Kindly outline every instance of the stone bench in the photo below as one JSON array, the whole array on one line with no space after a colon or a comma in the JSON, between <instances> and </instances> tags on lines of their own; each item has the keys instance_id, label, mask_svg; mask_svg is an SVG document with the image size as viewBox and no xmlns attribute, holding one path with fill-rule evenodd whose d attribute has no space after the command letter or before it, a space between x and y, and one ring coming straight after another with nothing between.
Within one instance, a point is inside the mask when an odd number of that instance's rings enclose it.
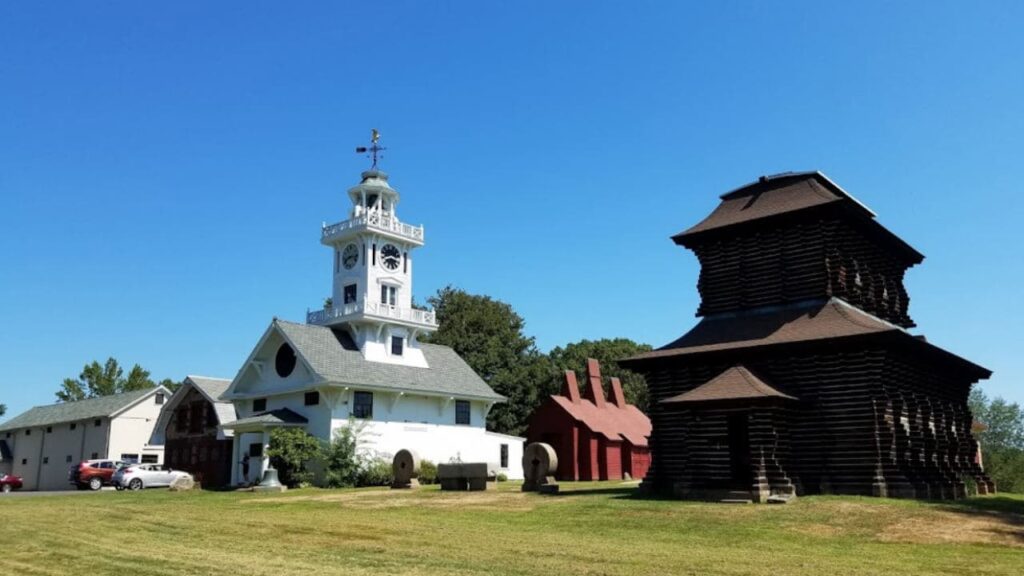
<instances>
[{"instance_id":1,"label":"stone bench","mask_svg":"<svg viewBox=\"0 0 1024 576\"><path fill-rule=\"evenodd\" d=\"M479 491L486 490L489 473L487 463L450 463L448 464L438 464L437 469L437 477L442 490L465 491Z\"/></svg>"}]
</instances>

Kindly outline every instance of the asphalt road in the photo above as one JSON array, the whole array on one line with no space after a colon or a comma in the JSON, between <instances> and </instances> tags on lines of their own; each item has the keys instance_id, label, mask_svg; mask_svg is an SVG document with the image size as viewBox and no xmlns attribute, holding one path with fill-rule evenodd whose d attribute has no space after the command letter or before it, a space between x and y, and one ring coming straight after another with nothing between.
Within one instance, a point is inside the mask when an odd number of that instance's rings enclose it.
<instances>
[{"instance_id":1,"label":"asphalt road","mask_svg":"<svg viewBox=\"0 0 1024 576\"><path fill-rule=\"evenodd\" d=\"M6 494L0 494L0 501L7 498L41 497L77 494L93 494L97 492L86 490L73 490L41 491L30 491L16 490ZM99 492L115 491L113 487L104 487Z\"/></svg>"}]
</instances>

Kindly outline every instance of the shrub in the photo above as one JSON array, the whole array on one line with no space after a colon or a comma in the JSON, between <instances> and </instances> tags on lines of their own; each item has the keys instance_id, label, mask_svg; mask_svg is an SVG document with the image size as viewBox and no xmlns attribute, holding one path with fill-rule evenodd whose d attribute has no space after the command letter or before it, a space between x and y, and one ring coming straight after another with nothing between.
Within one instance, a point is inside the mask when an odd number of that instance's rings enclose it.
<instances>
[{"instance_id":1,"label":"shrub","mask_svg":"<svg viewBox=\"0 0 1024 576\"><path fill-rule=\"evenodd\" d=\"M325 451L324 458L324 484L329 488L349 487L357 485L360 472L360 459L357 453L358 435L362 429L350 423L350 425L341 427L335 431L334 438Z\"/></svg>"},{"instance_id":2,"label":"shrub","mask_svg":"<svg viewBox=\"0 0 1024 576\"><path fill-rule=\"evenodd\" d=\"M312 481L313 473L308 469L308 465L322 456L322 447L320 441L303 430L296 428L276 428L270 434L270 444L267 452L272 466L278 470L279 478L284 485L293 487Z\"/></svg>"},{"instance_id":3,"label":"shrub","mask_svg":"<svg viewBox=\"0 0 1024 576\"><path fill-rule=\"evenodd\" d=\"M387 486L392 484L393 480L393 474L392 463L384 459L376 459L368 462L360 469L357 482L357 486Z\"/></svg>"},{"instance_id":4,"label":"shrub","mask_svg":"<svg viewBox=\"0 0 1024 576\"><path fill-rule=\"evenodd\" d=\"M437 480L437 466L432 462L428 460L421 460L420 465L420 471L418 479L421 484L434 484Z\"/></svg>"},{"instance_id":5,"label":"shrub","mask_svg":"<svg viewBox=\"0 0 1024 576\"><path fill-rule=\"evenodd\" d=\"M498 473L496 477L496 481L499 482L504 482L508 481L508 476L504 473Z\"/></svg>"}]
</instances>

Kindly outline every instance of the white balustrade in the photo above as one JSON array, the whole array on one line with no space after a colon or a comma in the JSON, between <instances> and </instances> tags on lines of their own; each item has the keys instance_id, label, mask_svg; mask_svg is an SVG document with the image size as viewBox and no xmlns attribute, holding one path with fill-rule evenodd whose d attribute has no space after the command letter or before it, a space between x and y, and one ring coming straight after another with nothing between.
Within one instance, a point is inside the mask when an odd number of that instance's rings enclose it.
<instances>
[{"instance_id":1,"label":"white balustrade","mask_svg":"<svg viewBox=\"0 0 1024 576\"><path fill-rule=\"evenodd\" d=\"M388 232L392 232L418 241L423 241L424 231L422 226L415 226L403 223L396 218L377 211L372 211L335 224L324 226L322 230L322 237L326 239L332 237L350 229L362 227Z\"/></svg>"},{"instance_id":2,"label":"white balustrade","mask_svg":"<svg viewBox=\"0 0 1024 576\"><path fill-rule=\"evenodd\" d=\"M365 301L361 303L349 303L341 306L307 312L307 324L323 325L335 320L362 314L369 316L385 318L431 326L436 326L436 316L434 310L421 310Z\"/></svg>"}]
</instances>

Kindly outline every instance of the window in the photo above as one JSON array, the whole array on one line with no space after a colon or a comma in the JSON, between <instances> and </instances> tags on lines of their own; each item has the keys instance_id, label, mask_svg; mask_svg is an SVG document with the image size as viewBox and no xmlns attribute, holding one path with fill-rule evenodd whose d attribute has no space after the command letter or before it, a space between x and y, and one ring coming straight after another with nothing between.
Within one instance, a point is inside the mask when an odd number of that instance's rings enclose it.
<instances>
[{"instance_id":1,"label":"window","mask_svg":"<svg viewBox=\"0 0 1024 576\"><path fill-rule=\"evenodd\" d=\"M49 460L48 457L43 457L43 464L48 464Z\"/></svg>"},{"instance_id":2,"label":"window","mask_svg":"<svg viewBox=\"0 0 1024 576\"><path fill-rule=\"evenodd\" d=\"M266 402L267 402L266 398L259 398L253 400L252 405L252 412L262 412L266 411Z\"/></svg>"},{"instance_id":3,"label":"window","mask_svg":"<svg viewBox=\"0 0 1024 576\"><path fill-rule=\"evenodd\" d=\"M259 443L253 443L249 445L249 454L250 458L262 458L263 454L263 444Z\"/></svg>"},{"instance_id":4,"label":"window","mask_svg":"<svg viewBox=\"0 0 1024 576\"><path fill-rule=\"evenodd\" d=\"M455 402L456 414L456 424L461 425L470 425L470 401L458 400Z\"/></svg>"},{"instance_id":5,"label":"window","mask_svg":"<svg viewBox=\"0 0 1024 576\"><path fill-rule=\"evenodd\" d=\"M381 287L381 304L395 306L397 303L397 291L396 287L383 285Z\"/></svg>"},{"instance_id":6,"label":"window","mask_svg":"<svg viewBox=\"0 0 1024 576\"><path fill-rule=\"evenodd\" d=\"M66 458L66 463L71 463L73 459L72 456L73 455L67 455Z\"/></svg>"},{"instance_id":7,"label":"window","mask_svg":"<svg viewBox=\"0 0 1024 576\"><path fill-rule=\"evenodd\" d=\"M162 393L157 393L155 396L155 403L156 405L160 405L164 404L165 398L165 394L161 392Z\"/></svg>"},{"instance_id":8,"label":"window","mask_svg":"<svg viewBox=\"0 0 1024 576\"><path fill-rule=\"evenodd\" d=\"M304 396L304 405L309 406L319 405L320 400L318 391L313 391L309 392L306 392Z\"/></svg>"},{"instance_id":9,"label":"window","mask_svg":"<svg viewBox=\"0 0 1024 576\"><path fill-rule=\"evenodd\" d=\"M399 336L391 336L391 355L401 356L403 353L403 338Z\"/></svg>"},{"instance_id":10,"label":"window","mask_svg":"<svg viewBox=\"0 0 1024 576\"><path fill-rule=\"evenodd\" d=\"M77 423L71 423L69 427L70 430L75 430L77 427Z\"/></svg>"},{"instance_id":11,"label":"window","mask_svg":"<svg viewBox=\"0 0 1024 576\"><path fill-rule=\"evenodd\" d=\"M46 433L52 433L53 431L52 426L48 426L46 429Z\"/></svg>"},{"instance_id":12,"label":"window","mask_svg":"<svg viewBox=\"0 0 1024 576\"><path fill-rule=\"evenodd\" d=\"M139 458L138 454L132 453L123 453L120 458L123 462L128 463L134 464L139 462Z\"/></svg>"},{"instance_id":13,"label":"window","mask_svg":"<svg viewBox=\"0 0 1024 576\"><path fill-rule=\"evenodd\" d=\"M28 458L24 458L21 460L21 464L23 465L27 465L28 460L26 459Z\"/></svg>"},{"instance_id":14,"label":"window","mask_svg":"<svg viewBox=\"0 0 1024 576\"><path fill-rule=\"evenodd\" d=\"M191 403L189 407L189 422L188 431L191 433L202 433L204 424L203 419L207 402L200 401Z\"/></svg>"},{"instance_id":15,"label":"window","mask_svg":"<svg viewBox=\"0 0 1024 576\"><path fill-rule=\"evenodd\" d=\"M26 429L25 431L25 435L28 436L32 435L31 434L31 429Z\"/></svg>"},{"instance_id":16,"label":"window","mask_svg":"<svg viewBox=\"0 0 1024 576\"><path fill-rule=\"evenodd\" d=\"M10 432L6 432L5 437L9 439L11 437L11 433Z\"/></svg>"},{"instance_id":17,"label":"window","mask_svg":"<svg viewBox=\"0 0 1024 576\"><path fill-rule=\"evenodd\" d=\"M357 284L350 284L344 286L343 291L343 300L344 304L348 304L355 303L357 299Z\"/></svg>"},{"instance_id":18,"label":"window","mask_svg":"<svg viewBox=\"0 0 1024 576\"><path fill-rule=\"evenodd\" d=\"M367 419L372 418L373 412L373 394L369 392L356 391L354 394L352 415L356 418L362 418Z\"/></svg>"},{"instance_id":19,"label":"window","mask_svg":"<svg viewBox=\"0 0 1024 576\"><path fill-rule=\"evenodd\" d=\"M291 346L287 343L282 343L277 352L275 358L275 370L278 376L282 378L287 378L294 370L297 361L295 352Z\"/></svg>"},{"instance_id":20,"label":"window","mask_svg":"<svg viewBox=\"0 0 1024 576\"><path fill-rule=\"evenodd\" d=\"M500 467L504 469L509 467L509 448L508 444L500 444Z\"/></svg>"},{"instance_id":21,"label":"window","mask_svg":"<svg viewBox=\"0 0 1024 576\"><path fill-rule=\"evenodd\" d=\"M97 452L93 452L91 455L90 459L92 459L94 460L98 458L98 454Z\"/></svg>"},{"instance_id":22,"label":"window","mask_svg":"<svg viewBox=\"0 0 1024 576\"><path fill-rule=\"evenodd\" d=\"M109 461L103 461L98 464L98 468L103 469L110 469L114 468L114 463Z\"/></svg>"},{"instance_id":23,"label":"window","mask_svg":"<svg viewBox=\"0 0 1024 576\"><path fill-rule=\"evenodd\" d=\"M102 424L102 420L100 419L95 419L94 422L94 426L96 427L100 427Z\"/></svg>"},{"instance_id":24,"label":"window","mask_svg":"<svg viewBox=\"0 0 1024 576\"><path fill-rule=\"evenodd\" d=\"M408 273L408 253L404 251L403 256L403 273Z\"/></svg>"},{"instance_id":25,"label":"window","mask_svg":"<svg viewBox=\"0 0 1024 576\"><path fill-rule=\"evenodd\" d=\"M372 244L372 265L376 265L376 243Z\"/></svg>"}]
</instances>

